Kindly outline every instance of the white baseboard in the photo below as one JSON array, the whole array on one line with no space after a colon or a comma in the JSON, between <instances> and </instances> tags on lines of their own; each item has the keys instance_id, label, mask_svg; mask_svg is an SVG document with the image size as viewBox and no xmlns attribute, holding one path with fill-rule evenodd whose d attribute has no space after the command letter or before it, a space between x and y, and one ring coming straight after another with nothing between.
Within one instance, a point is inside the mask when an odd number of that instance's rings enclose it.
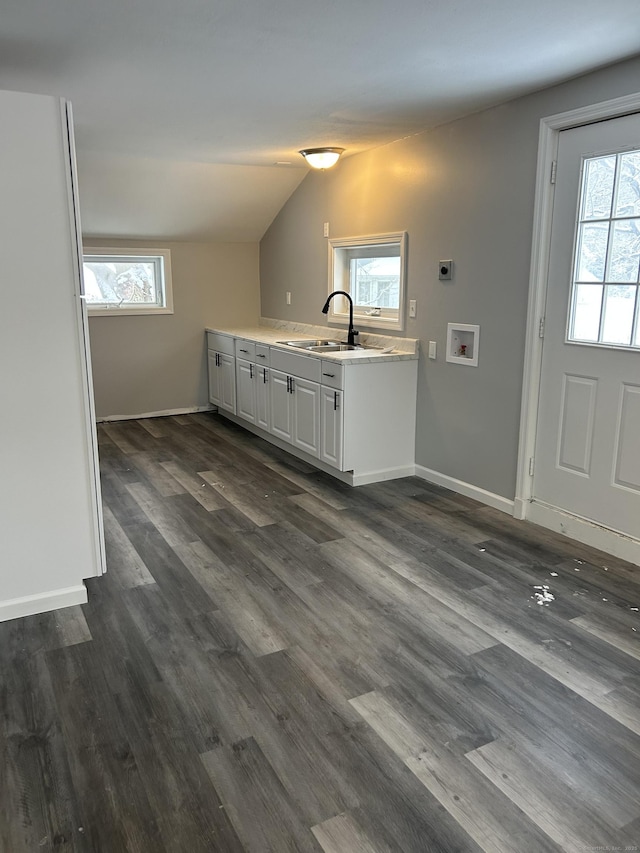
<instances>
[{"instance_id":1,"label":"white baseboard","mask_svg":"<svg viewBox=\"0 0 640 853\"><path fill-rule=\"evenodd\" d=\"M51 591L0 602L0 622L50 611L74 605L87 603L87 591L84 583L80 585Z\"/></svg>"},{"instance_id":2,"label":"white baseboard","mask_svg":"<svg viewBox=\"0 0 640 853\"><path fill-rule=\"evenodd\" d=\"M415 469L415 476L444 487L485 504L510 515L514 515L514 501L452 477L416 464Z\"/></svg>"},{"instance_id":3,"label":"white baseboard","mask_svg":"<svg viewBox=\"0 0 640 853\"><path fill-rule=\"evenodd\" d=\"M527 517L527 509L530 503L530 501L525 500L521 498L517 497L514 501L514 507L513 514L515 519L521 520L525 520Z\"/></svg>"},{"instance_id":4,"label":"white baseboard","mask_svg":"<svg viewBox=\"0 0 640 853\"><path fill-rule=\"evenodd\" d=\"M526 520L542 526L589 546L600 550L636 565L640 565L640 541L582 518L567 513L553 506L536 501L527 502L526 515Z\"/></svg>"},{"instance_id":5,"label":"white baseboard","mask_svg":"<svg viewBox=\"0 0 640 853\"><path fill-rule=\"evenodd\" d=\"M351 485L355 486L359 486L406 477L414 476L415 466L410 464L410 466L393 468L374 471L356 475L351 475Z\"/></svg>"},{"instance_id":6,"label":"white baseboard","mask_svg":"<svg viewBox=\"0 0 640 853\"><path fill-rule=\"evenodd\" d=\"M190 407L177 409L173 409L129 415L112 415L99 417L95 418L98 423L115 421L145 419L148 418L163 417L203 412L208 411L213 411L214 407L208 405L206 406Z\"/></svg>"}]
</instances>

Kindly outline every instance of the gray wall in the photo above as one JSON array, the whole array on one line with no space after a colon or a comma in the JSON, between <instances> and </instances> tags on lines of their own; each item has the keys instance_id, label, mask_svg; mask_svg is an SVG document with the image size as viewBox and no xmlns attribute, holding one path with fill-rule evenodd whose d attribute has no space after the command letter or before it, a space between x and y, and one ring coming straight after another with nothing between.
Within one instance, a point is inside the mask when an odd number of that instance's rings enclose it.
<instances>
[{"instance_id":1,"label":"gray wall","mask_svg":"<svg viewBox=\"0 0 640 853\"><path fill-rule=\"evenodd\" d=\"M89 324L97 418L127 416L208 405L204 326L255 325L259 314L258 243L230 243L224 244L107 240L97 240L84 237L85 246L99 246L169 248L171 252L174 313L169 315L130 317L91 317Z\"/></svg>"},{"instance_id":2,"label":"gray wall","mask_svg":"<svg viewBox=\"0 0 640 853\"><path fill-rule=\"evenodd\" d=\"M640 60L629 61L340 162L332 172L310 173L286 204L262 240L260 250L262 316L316 323L324 322L320 310L327 293L327 242L323 237L323 222L329 221L332 238L404 230L408 231L408 299L418 300L417 319L408 319L404 335L421 339L422 354L419 373L416 463L510 499L514 497L539 125L541 117L640 91ZM481 327L478 369L444 362L447 322L478 323ZM438 259L454 258L454 281L441 284L437 279ZM425 359L426 341L436 340L439 354L436 362ZM292 292L292 306L285 306L285 291Z\"/></svg>"}]
</instances>

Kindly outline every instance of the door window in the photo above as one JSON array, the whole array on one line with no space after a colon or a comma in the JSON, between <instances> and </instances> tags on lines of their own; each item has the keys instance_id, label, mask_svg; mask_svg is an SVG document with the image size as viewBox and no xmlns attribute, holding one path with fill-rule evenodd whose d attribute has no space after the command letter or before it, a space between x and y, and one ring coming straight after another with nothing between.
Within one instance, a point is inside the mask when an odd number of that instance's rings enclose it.
<instances>
[{"instance_id":1,"label":"door window","mask_svg":"<svg viewBox=\"0 0 640 853\"><path fill-rule=\"evenodd\" d=\"M640 348L640 149L588 158L583 163L579 212L575 241L575 255L568 338L570 342L596 344L621 348Z\"/></svg>"}]
</instances>

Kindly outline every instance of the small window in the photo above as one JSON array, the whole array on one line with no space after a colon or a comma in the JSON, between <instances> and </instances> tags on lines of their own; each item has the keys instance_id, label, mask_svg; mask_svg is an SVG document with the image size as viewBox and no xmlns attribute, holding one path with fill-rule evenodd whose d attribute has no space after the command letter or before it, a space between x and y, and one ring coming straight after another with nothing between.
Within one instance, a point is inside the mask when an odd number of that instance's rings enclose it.
<instances>
[{"instance_id":1,"label":"small window","mask_svg":"<svg viewBox=\"0 0 640 853\"><path fill-rule=\"evenodd\" d=\"M162 314L173 313L170 254L168 250L85 248L83 258L84 297L90 315L117 315Z\"/></svg>"},{"instance_id":2,"label":"small window","mask_svg":"<svg viewBox=\"0 0 640 853\"><path fill-rule=\"evenodd\" d=\"M405 259L406 251L406 232L355 238L329 240L329 291L342 290L350 294L354 303L354 321L362 326L400 330L404 328ZM348 299L335 297L331 304L330 320L337 323L347 323L349 316Z\"/></svg>"},{"instance_id":3,"label":"small window","mask_svg":"<svg viewBox=\"0 0 640 853\"><path fill-rule=\"evenodd\" d=\"M579 215L577 225L568 340L575 343L585 343L620 348L640 348L640 151L634 150L585 159L583 167Z\"/></svg>"}]
</instances>

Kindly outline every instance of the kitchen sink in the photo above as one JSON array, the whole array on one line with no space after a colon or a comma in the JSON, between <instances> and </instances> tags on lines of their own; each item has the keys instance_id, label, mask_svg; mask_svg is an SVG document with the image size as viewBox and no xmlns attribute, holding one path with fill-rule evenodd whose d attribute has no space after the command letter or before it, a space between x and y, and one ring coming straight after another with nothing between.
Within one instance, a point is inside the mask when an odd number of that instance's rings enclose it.
<instances>
[{"instance_id":1,"label":"kitchen sink","mask_svg":"<svg viewBox=\"0 0 640 853\"><path fill-rule=\"evenodd\" d=\"M277 343L297 348L305 349L309 349L317 347L337 346L341 344L341 341L316 339L314 340L290 341L278 341Z\"/></svg>"},{"instance_id":2,"label":"kitchen sink","mask_svg":"<svg viewBox=\"0 0 640 853\"><path fill-rule=\"evenodd\" d=\"M309 352L318 353L324 353L349 351L358 350L379 350L380 347L359 344L353 345L334 340L325 340L317 339L315 340L289 341L278 341L277 343L283 345L305 350Z\"/></svg>"},{"instance_id":3,"label":"kitchen sink","mask_svg":"<svg viewBox=\"0 0 640 853\"><path fill-rule=\"evenodd\" d=\"M349 351L361 349L365 347L346 344L334 343L336 344L325 344L308 347L309 350L313 352L334 352Z\"/></svg>"}]
</instances>

